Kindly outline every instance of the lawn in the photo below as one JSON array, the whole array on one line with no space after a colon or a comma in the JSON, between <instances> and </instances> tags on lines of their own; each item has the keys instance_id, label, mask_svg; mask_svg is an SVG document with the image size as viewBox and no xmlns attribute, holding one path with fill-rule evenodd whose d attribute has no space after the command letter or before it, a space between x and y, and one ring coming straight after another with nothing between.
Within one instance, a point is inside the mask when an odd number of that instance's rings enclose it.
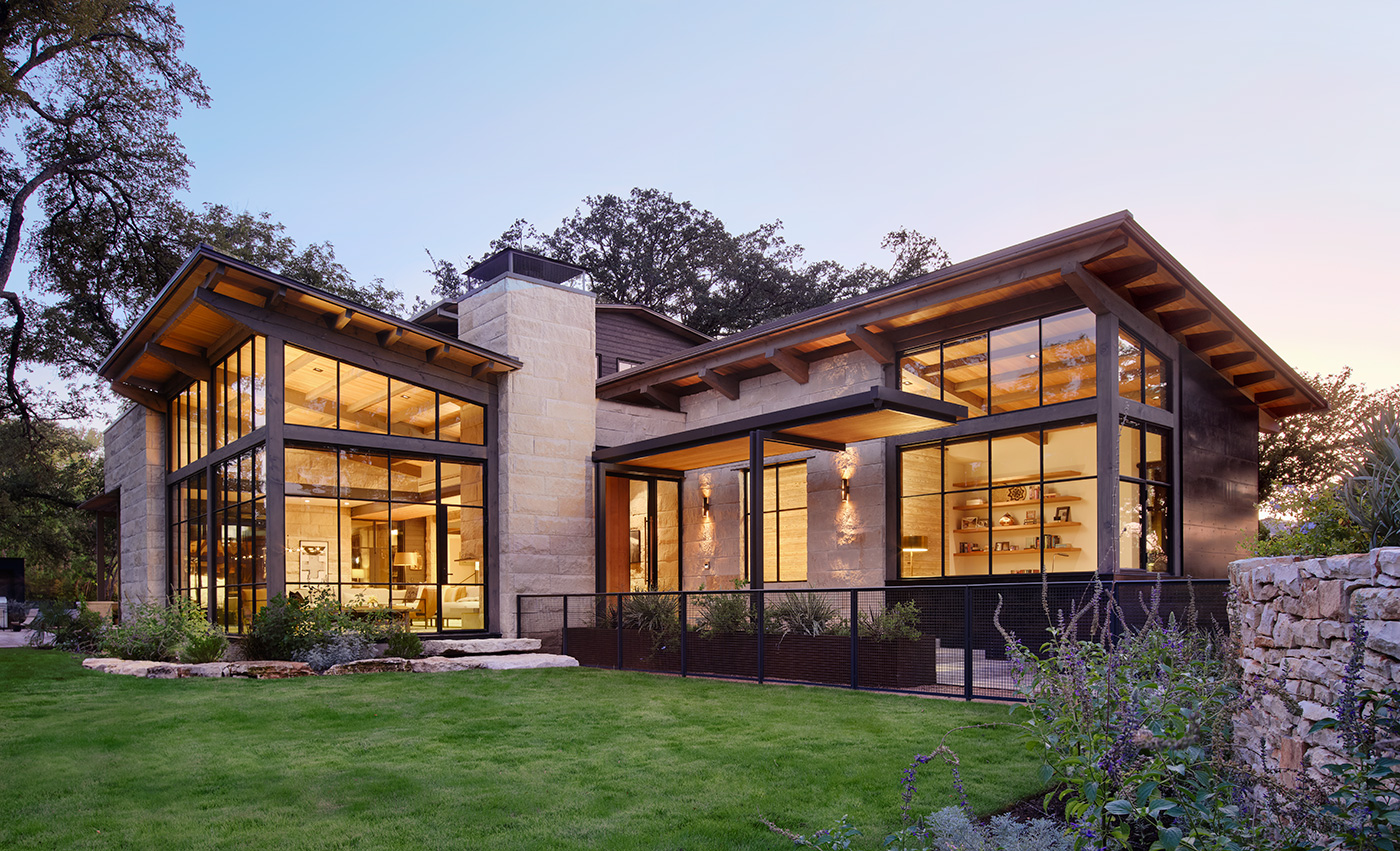
<instances>
[{"instance_id":1,"label":"lawn","mask_svg":"<svg viewBox=\"0 0 1400 851\"><path fill-rule=\"evenodd\" d=\"M0 846L27 848L278 848L644 849L791 848L761 825L758 814L805 833L849 813L873 849L899 822L899 777L916 753L929 751L954 726L1007 719L1006 707L819 688L755 685L589 669L370 675L285 680L148 680L84 671L74 657L55 651L7 648L0 660ZM962 754L966 787L975 808L987 813L1036 791L1036 764L1016 733L1004 727L956 733L950 741ZM915 806L929 812L952 801L947 770L926 766Z\"/></svg>"}]
</instances>

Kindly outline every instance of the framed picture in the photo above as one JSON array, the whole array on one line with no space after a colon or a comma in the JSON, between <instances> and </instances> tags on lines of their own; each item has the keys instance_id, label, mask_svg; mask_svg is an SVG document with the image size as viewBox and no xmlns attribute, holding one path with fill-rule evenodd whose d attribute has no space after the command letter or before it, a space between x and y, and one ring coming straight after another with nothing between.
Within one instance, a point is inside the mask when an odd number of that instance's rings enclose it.
<instances>
[{"instance_id":1,"label":"framed picture","mask_svg":"<svg viewBox=\"0 0 1400 851\"><path fill-rule=\"evenodd\" d=\"M1070 506L1061 506L1056 509L1054 517L1054 522L1070 522L1071 518L1071 511Z\"/></svg>"},{"instance_id":2,"label":"framed picture","mask_svg":"<svg viewBox=\"0 0 1400 851\"><path fill-rule=\"evenodd\" d=\"M1038 511L1034 509L1030 509L1025 512L1024 523L1026 525L1032 525L1038 523Z\"/></svg>"},{"instance_id":3,"label":"framed picture","mask_svg":"<svg viewBox=\"0 0 1400 851\"><path fill-rule=\"evenodd\" d=\"M328 556L329 545L327 541L307 540L300 540L299 545L299 569L302 582L327 582Z\"/></svg>"},{"instance_id":4,"label":"framed picture","mask_svg":"<svg viewBox=\"0 0 1400 851\"><path fill-rule=\"evenodd\" d=\"M977 528L978 522L978 518L974 517L965 517L961 519L960 529L973 529Z\"/></svg>"}]
</instances>

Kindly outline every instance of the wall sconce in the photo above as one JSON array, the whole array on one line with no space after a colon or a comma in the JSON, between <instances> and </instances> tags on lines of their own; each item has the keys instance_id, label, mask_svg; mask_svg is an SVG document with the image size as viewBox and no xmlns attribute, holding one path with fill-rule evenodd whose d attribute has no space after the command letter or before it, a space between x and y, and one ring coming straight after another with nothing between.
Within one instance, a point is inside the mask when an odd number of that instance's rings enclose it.
<instances>
[{"instance_id":1,"label":"wall sconce","mask_svg":"<svg viewBox=\"0 0 1400 851\"><path fill-rule=\"evenodd\" d=\"M710 517L710 498L708 494L702 493L702 503L703 517L708 518Z\"/></svg>"},{"instance_id":2,"label":"wall sconce","mask_svg":"<svg viewBox=\"0 0 1400 851\"><path fill-rule=\"evenodd\" d=\"M850 500L850 486L848 478L841 478L840 483L841 501L845 502Z\"/></svg>"}]
</instances>

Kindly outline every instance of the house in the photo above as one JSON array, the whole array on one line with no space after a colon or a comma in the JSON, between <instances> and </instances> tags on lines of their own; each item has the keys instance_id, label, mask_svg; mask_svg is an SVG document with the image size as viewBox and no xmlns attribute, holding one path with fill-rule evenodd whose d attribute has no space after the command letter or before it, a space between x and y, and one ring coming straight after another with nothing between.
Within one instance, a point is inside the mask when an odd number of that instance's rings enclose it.
<instances>
[{"instance_id":1,"label":"house","mask_svg":"<svg viewBox=\"0 0 1400 851\"><path fill-rule=\"evenodd\" d=\"M114 390L135 402L107 431L107 487L120 512L122 600L191 596L230 632L240 631L269 596L326 591L355 608L392 608L422 632L513 632L517 594L726 587L857 587L1171 574L1218 578L1256 527L1257 434L1289 415L1324 408L1324 400L1124 211L894 285L714 340L644 307L595 304L580 268L509 248L471 269L468 294L403 321L200 247L99 369Z\"/></svg>"}]
</instances>

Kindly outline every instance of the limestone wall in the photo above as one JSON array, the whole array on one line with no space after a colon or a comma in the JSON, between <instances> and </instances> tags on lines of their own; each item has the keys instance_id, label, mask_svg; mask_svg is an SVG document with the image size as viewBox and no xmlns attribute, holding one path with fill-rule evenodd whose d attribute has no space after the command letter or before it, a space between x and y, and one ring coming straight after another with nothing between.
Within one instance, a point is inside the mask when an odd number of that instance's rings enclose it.
<instances>
[{"instance_id":1,"label":"limestone wall","mask_svg":"<svg viewBox=\"0 0 1400 851\"><path fill-rule=\"evenodd\" d=\"M166 555L167 525L165 512L166 436L164 415L133 404L104 432L105 484L107 489L119 488L120 522L121 606L125 609L138 602L164 600L167 583L167 564Z\"/></svg>"},{"instance_id":2,"label":"limestone wall","mask_svg":"<svg viewBox=\"0 0 1400 851\"><path fill-rule=\"evenodd\" d=\"M459 303L459 338L524 361L523 368L498 377L498 404L496 517L499 523L499 559L494 590L498 621L487 626L506 635L515 635L515 599L517 594L590 592L594 587L592 455L597 427L595 396L596 377L594 296L579 290L506 277Z\"/></svg>"},{"instance_id":3,"label":"limestone wall","mask_svg":"<svg viewBox=\"0 0 1400 851\"><path fill-rule=\"evenodd\" d=\"M686 415L685 428L694 428L845 396L885 384L882 367L862 352L852 352L811 363L808 383L800 384L780 371L742 381L738 400L730 400L714 390L682 397L681 406Z\"/></svg>"},{"instance_id":4,"label":"limestone wall","mask_svg":"<svg viewBox=\"0 0 1400 851\"><path fill-rule=\"evenodd\" d=\"M1230 577L1240 604L1240 644L1249 708L1235 718L1235 737L1242 754L1259 770L1283 770L1285 777L1305 766L1313 777L1325 776L1317 767L1340 760L1338 733L1331 731L1308 732L1315 721L1331 716L1350 654L1350 622L1359 611L1369 633L1362 687L1393 688L1400 679L1400 548L1384 548L1361 554L1312 559L1292 557L1247 559L1231 563ZM1295 698L1300 713L1295 713L1277 689Z\"/></svg>"}]
</instances>

